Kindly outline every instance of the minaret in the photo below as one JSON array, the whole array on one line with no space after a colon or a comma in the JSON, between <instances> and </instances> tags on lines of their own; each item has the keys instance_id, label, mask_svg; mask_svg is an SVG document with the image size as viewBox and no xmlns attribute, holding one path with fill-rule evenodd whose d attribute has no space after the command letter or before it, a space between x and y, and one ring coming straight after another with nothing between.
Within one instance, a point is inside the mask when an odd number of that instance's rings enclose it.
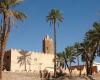
<instances>
[{"instance_id":1,"label":"minaret","mask_svg":"<svg viewBox=\"0 0 100 80\"><path fill-rule=\"evenodd\" d=\"M53 54L54 53L53 49L54 51L53 46L53 42L52 38L51 38L47 35L43 40L43 53L48 54Z\"/></svg>"}]
</instances>

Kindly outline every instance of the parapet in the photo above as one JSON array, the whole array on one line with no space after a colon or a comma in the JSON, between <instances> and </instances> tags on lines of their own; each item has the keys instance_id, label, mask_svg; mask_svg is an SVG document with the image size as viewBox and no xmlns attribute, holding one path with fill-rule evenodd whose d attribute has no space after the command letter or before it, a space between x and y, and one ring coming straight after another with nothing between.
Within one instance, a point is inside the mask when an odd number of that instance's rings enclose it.
<instances>
[{"instance_id":1,"label":"parapet","mask_svg":"<svg viewBox=\"0 0 100 80\"><path fill-rule=\"evenodd\" d=\"M52 39L49 35L45 35L47 36L42 40L47 40L54 41Z\"/></svg>"}]
</instances>

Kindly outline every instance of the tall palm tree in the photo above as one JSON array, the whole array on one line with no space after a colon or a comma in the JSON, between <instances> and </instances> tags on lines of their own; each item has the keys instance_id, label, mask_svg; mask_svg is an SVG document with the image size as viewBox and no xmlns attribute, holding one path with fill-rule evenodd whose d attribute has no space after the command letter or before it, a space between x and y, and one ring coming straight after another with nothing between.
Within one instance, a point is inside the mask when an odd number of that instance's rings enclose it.
<instances>
[{"instance_id":1,"label":"tall palm tree","mask_svg":"<svg viewBox=\"0 0 100 80\"><path fill-rule=\"evenodd\" d=\"M51 10L48 15L49 16L46 16L48 22L49 20L50 24L53 24L54 26L54 77L56 77L56 23L62 22L63 21L63 17L61 12L57 9L51 9Z\"/></svg>"},{"instance_id":2,"label":"tall palm tree","mask_svg":"<svg viewBox=\"0 0 100 80\"><path fill-rule=\"evenodd\" d=\"M27 64L30 65L31 63L30 64L31 58L31 54L26 51L22 50L23 51L20 51L21 56L18 57L18 63L20 63L20 66L24 65L24 70L27 71Z\"/></svg>"},{"instance_id":3,"label":"tall palm tree","mask_svg":"<svg viewBox=\"0 0 100 80\"><path fill-rule=\"evenodd\" d=\"M24 18L26 18L25 14L19 11L13 10L14 7L19 4L22 0L1 0L0 3L0 13L2 17L1 21L2 20L3 21L0 27L0 37L1 35L0 43L0 50L1 56L0 60L1 58L0 62L0 66L1 64L0 69L0 79L2 79L2 74L3 64L3 60L6 46L8 38L10 33L11 27L11 23L14 22L14 19L23 21Z\"/></svg>"}]
</instances>

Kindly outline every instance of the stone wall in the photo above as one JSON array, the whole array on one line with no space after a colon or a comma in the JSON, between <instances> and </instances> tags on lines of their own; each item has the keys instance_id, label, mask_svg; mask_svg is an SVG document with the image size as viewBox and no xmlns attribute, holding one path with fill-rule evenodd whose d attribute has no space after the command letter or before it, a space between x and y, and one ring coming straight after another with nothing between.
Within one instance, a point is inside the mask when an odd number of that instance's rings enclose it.
<instances>
[{"instance_id":1,"label":"stone wall","mask_svg":"<svg viewBox=\"0 0 100 80\"><path fill-rule=\"evenodd\" d=\"M40 70L48 69L46 70L51 71L53 72L54 64L53 62L54 56L53 54L45 54L40 52L28 51L27 54L28 55L27 58L29 59L28 63L26 59L26 70L30 72L38 72ZM25 64L23 62L21 66L21 62L22 61L18 62L19 58L23 56L24 55L20 54L20 51L22 50L12 49L8 50L11 52L6 54L9 55L7 54L11 54L11 59L10 57L11 61L10 66L11 64L10 69L12 72L21 72L19 71L24 72L25 68Z\"/></svg>"}]
</instances>

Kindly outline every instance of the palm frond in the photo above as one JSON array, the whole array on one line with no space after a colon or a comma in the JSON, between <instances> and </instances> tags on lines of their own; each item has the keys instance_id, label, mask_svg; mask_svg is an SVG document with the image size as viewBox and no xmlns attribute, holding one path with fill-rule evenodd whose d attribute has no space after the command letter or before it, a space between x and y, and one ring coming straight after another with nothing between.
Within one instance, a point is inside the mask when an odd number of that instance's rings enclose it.
<instances>
[{"instance_id":1,"label":"palm frond","mask_svg":"<svg viewBox=\"0 0 100 80\"><path fill-rule=\"evenodd\" d=\"M12 12L14 16L12 16L16 18L15 19L23 21L26 17L27 16L23 13L19 11L12 11Z\"/></svg>"},{"instance_id":2,"label":"palm frond","mask_svg":"<svg viewBox=\"0 0 100 80\"><path fill-rule=\"evenodd\" d=\"M22 0L8 0L10 1L6 0L7 1L9 2L9 6L14 7L17 5L18 5L22 2L24 1Z\"/></svg>"},{"instance_id":3,"label":"palm frond","mask_svg":"<svg viewBox=\"0 0 100 80\"><path fill-rule=\"evenodd\" d=\"M63 17L61 13L60 14L60 10L56 9L51 9L51 11L50 11L48 16L46 16L47 22L49 21L50 23L50 25L54 23L55 19L59 25L59 22L63 22Z\"/></svg>"}]
</instances>

